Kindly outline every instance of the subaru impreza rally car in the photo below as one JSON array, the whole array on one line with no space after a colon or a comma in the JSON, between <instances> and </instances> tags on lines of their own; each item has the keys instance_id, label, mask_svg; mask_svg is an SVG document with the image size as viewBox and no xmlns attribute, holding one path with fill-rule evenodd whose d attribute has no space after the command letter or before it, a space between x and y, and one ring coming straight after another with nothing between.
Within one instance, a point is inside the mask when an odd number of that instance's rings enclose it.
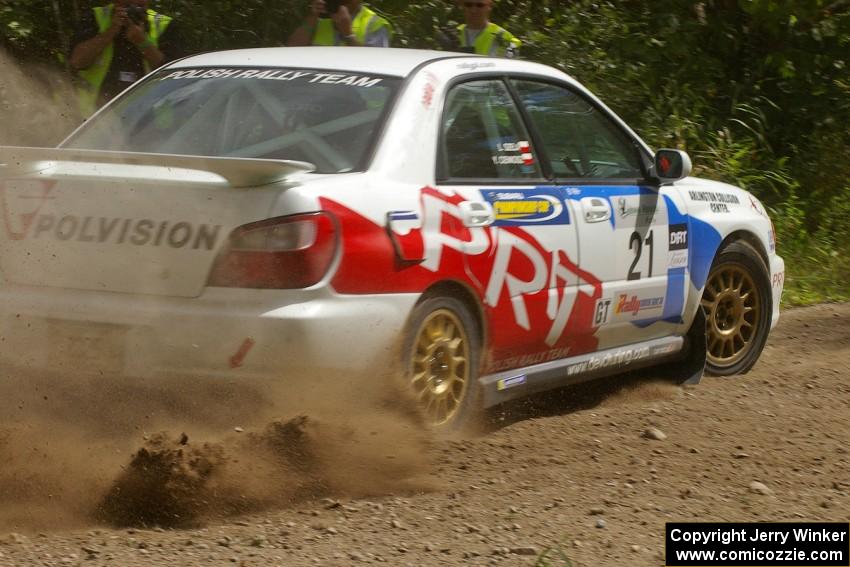
<instances>
[{"instance_id":1,"label":"subaru impreza rally car","mask_svg":"<svg viewBox=\"0 0 850 567\"><path fill-rule=\"evenodd\" d=\"M220 52L185 58L153 73L112 102L55 149L0 148L0 318L2 322L2 362L39 368L72 368L125 376L176 375L252 378L287 381L309 380L311 367L335 368L368 375L400 353L407 380L430 423L443 429L468 425L482 409L517 397L598 376L655 364L681 370L681 381L746 372L754 365L777 318L784 271L766 210L752 194L729 185L690 177L691 163L684 151L652 150L602 102L563 72L531 62L416 50L373 50L313 47Z\"/></svg>"}]
</instances>

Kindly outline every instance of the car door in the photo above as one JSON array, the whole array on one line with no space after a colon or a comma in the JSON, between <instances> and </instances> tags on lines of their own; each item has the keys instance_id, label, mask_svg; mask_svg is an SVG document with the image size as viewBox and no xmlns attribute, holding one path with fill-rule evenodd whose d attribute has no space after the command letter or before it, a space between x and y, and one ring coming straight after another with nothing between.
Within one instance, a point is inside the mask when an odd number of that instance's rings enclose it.
<instances>
[{"instance_id":1,"label":"car door","mask_svg":"<svg viewBox=\"0 0 850 567\"><path fill-rule=\"evenodd\" d=\"M677 319L681 314L682 302L668 297L668 261L671 234L684 228L669 223L668 202L645 178L644 151L633 137L617 124L608 113L571 86L538 80L516 78L512 83L540 141L542 150L556 178L577 209L575 224L579 240L580 268L602 282L603 292L595 304L593 321L600 348L622 345L669 334L670 328L652 324L663 319Z\"/></svg>"},{"instance_id":2,"label":"car door","mask_svg":"<svg viewBox=\"0 0 850 567\"><path fill-rule=\"evenodd\" d=\"M459 222L465 268L485 307L490 337L490 371L528 365L560 357L564 348L562 340L573 312L578 288L578 278L574 271L578 261L578 240L572 212L562 188L546 180L532 140L506 81L498 76L460 82L449 89L445 100L439 145L438 189L444 199L454 206L455 218L444 214L443 223Z\"/></svg>"}]
</instances>

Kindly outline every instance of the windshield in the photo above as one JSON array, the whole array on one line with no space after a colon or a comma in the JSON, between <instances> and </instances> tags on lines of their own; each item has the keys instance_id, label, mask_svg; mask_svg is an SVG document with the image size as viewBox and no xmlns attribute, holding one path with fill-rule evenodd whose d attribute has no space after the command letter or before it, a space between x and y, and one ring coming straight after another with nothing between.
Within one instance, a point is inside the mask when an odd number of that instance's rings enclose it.
<instances>
[{"instance_id":1,"label":"windshield","mask_svg":"<svg viewBox=\"0 0 850 567\"><path fill-rule=\"evenodd\" d=\"M72 148L214 156L298 160L314 163L319 173L339 173L363 169L385 113L401 79L341 72L275 68L194 68L161 71L130 91L94 119L64 145Z\"/></svg>"}]
</instances>

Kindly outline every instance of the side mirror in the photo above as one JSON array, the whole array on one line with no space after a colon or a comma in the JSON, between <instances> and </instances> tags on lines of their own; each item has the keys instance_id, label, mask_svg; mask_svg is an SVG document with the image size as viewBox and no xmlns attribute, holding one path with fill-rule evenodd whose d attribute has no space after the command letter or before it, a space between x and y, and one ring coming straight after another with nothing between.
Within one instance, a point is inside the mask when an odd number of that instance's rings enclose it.
<instances>
[{"instance_id":1,"label":"side mirror","mask_svg":"<svg viewBox=\"0 0 850 567\"><path fill-rule=\"evenodd\" d=\"M666 149L661 149L656 152L654 159L654 175L662 184L675 182L689 176L692 170L692 164L690 158L686 152L678 150Z\"/></svg>"}]
</instances>

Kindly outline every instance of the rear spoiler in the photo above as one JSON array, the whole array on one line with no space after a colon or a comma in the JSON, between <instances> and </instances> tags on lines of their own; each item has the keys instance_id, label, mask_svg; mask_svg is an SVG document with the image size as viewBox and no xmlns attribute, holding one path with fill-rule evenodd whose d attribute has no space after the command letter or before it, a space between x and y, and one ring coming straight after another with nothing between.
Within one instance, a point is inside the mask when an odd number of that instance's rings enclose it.
<instances>
[{"instance_id":1,"label":"rear spoiler","mask_svg":"<svg viewBox=\"0 0 850 567\"><path fill-rule=\"evenodd\" d=\"M281 181L294 174L315 171L315 165L300 161L198 156L56 148L4 147L0 146L0 178L26 175L40 172L52 167L57 163L114 164L182 169L213 173L221 177L234 187L248 187L265 185Z\"/></svg>"}]
</instances>

